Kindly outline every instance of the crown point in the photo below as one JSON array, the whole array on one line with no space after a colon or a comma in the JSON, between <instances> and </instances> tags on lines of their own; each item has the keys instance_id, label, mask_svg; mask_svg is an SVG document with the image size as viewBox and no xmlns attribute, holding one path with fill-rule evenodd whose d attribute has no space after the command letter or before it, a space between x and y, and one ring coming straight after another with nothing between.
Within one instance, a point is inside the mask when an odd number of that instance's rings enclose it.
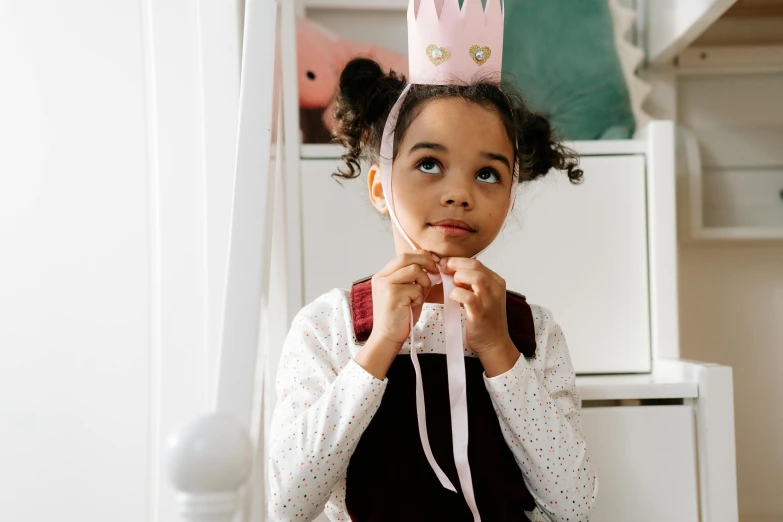
<instances>
[{"instance_id":1,"label":"crown point","mask_svg":"<svg viewBox=\"0 0 783 522\"><path fill-rule=\"evenodd\" d=\"M434 0L436 10L439 16L441 15L446 0Z\"/></svg>"},{"instance_id":2,"label":"crown point","mask_svg":"<svg viewBox=\"0 0 783 522\"><path fill-rule=\"evenodd\" d=\"M459 0L444 0L443 3L440 18L441 23L446 25L453 24L459 24L462 20L462 14L460 10Z\"/></svg>"},{"instance_id":3,"label":"crown point","mask_svg":"<svg viewBox=\"0 0 783 522\"><path fill-rule=\"evenodd\" d=\"M463 0L463 4L462 9L465 17L478 17L484 15L484 9L482 4L482 0Z\"/></svg>"},{"instance_id":4,"label":"crown point","mask_svg":"<svg viewBox=\"0 0 783 522\"><path fill-rule=\"evenodd\" d=\"M503 10L501 4L501 0L486 0L486 5L484 10L486 15L489 16L504 15Z\"/></svg>"},{"instance_id":5,"label":"crown point","mask_svg":"<svg viewBox=\"0 0 783 522\"><path fill-rule=\"evenodd\" d=\"M410 0L408 8L409 15L412 14L415 18L418 13L421 1L422 0Z\"/></svg>"},{"instance_id":6,"label":"crown point","mask_svg":"<svg viewBox=\"0 0 783 522\"><path fill-rule=\"evenodd\" d=\"M417 20L437 21L439 17L439 13L437 9L435 4L435 0L421 0L419 7L417 11Z\"/></svg>"}]
</instances>

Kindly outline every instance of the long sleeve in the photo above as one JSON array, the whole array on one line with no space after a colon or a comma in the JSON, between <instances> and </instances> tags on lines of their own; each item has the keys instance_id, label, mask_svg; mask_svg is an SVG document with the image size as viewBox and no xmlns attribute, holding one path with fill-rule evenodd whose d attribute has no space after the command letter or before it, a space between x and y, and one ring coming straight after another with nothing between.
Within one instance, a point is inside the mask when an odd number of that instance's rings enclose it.
<instances>
[{"instance_id":1,"label":"long sleeve","mask_svg":"<svg viewBox=\"0 0 783 522\"><path fill-rule=\"evenodd\" d=\"M535 498L539 510L545 519L552 522L568 521L572 522L587 521L592 512L598 487L596 474L588 456L584 437L580 430L579 411L581 404L575 384L575 375L562 330L553 320L550 312L537 306L535 311L544 317L537 317L536 326L544 331L536 332L539 343L535 360L530 363L521 355L514 367L504 374L490 378L485 377L485 384L489 392L506 441L523 473L529 489Z\"/></svg>"},{"instance_id":2,"label":"long sleeve","mask_svg":"<svg viewBox=\"0 0 783 522\"><path fill-rule=\"evenodd\" d=\"M379 407L387 382L376 379L349 357L334 357L335 353L347 354L348 346L344 331L339 326L342 321L339 306L331 307L323 300L304 309L295 319L285 342L278 371L276 386L278 398L272 421L269 465L270 497L268 507L270 516L277 520L313 520L322 512L333 490L338 487L359 439Z\"/></svg>"}]
</instances>

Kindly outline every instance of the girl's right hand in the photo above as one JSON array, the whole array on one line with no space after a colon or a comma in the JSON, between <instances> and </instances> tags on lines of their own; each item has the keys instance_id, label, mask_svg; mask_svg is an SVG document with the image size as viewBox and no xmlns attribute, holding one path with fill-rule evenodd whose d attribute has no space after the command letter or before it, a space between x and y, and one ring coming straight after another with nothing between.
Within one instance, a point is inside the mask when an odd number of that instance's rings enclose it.
<instances>
[{"instance_id":1,"label":"girl's right hand","mask_svg":"<svg viewBox=\"0 0 783 522\"><path fill-rule=\"evenodd\" d=\"M372 277L373 315L373 326L371 337L391 343L400 349L410 334L410 311L413 306L414 323L419 319L424 301L431 287L431 282L427 272L439 274L437 263L430 252L422 250L409 251L395 257L381 270Z\"/></svg>"}]
</instances>

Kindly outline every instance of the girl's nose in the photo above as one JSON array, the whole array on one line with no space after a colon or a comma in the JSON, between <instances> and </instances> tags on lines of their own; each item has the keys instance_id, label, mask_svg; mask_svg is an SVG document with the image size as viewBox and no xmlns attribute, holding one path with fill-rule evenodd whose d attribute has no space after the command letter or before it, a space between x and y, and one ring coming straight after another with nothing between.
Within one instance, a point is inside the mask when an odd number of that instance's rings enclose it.
<instances>
[{"instance_id":1,"label":"girl's nose","mask_svg":"<svg viewBox=\"0 0 783 522\"><path fill-rule=\"evenodd\" d=\"M471 209L473 205L473 199L469 190L462 186L451 185L443 194L441 200L442 205L447 206L459 206L467 209Z\"/></svg>"},{"instance_id":2,"label":"girl's nose","mask_svg":"<svg viewBox=\"0 0 783 522\"><path fill-rule=\"evenodd\" d=\"M448 205L459 205L463 207L469 207L469 202L467 201L462 201L460 202L456 200L447 200L446 203Z\"/></svg>"}]
</instances>

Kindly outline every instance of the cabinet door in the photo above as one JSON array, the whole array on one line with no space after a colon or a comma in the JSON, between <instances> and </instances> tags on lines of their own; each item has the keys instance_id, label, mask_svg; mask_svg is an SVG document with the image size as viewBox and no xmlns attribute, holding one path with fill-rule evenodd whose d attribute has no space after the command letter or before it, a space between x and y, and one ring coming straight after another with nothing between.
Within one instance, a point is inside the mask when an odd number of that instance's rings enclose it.
<instances>
[{"instance_id":1,"label":"cabinet door","mask_svg":"<svg viewBox=\"0 0 783 522\"><path fill-rule=\"evenodd\" d=\"M565 174L553 173L542 179L522 186L506 228L480 259L507 280L507 287L527 296L528 301L549 308L565 333L575 368L580 373L649 372L651 356L645 179L644 156L596 156L583 158L584 182L580 185L571 185Z\"/></svg>"},{"instance_id":2,"label":"cabinet door","mask_svg":"<svg viewBox=\"0 0 783 522\"><path fill-rule=\"evenodd\" d=\"M582 411L582 428L585 434L591 459L594 463L599 481L599 491L595 512L592 519L604 522L656 522L664 520L671 522L698 522L697 462L696 458L694 416L692 408L686 405L660 406L586 408Z\"/></svg>"},{"instance_id":3,"label":"cabinet door","mask_svg":"<svg viewBox=\"0 0 783 522\"><path fill-rule=\"evenodd\" d=\"M550 308L566 334L575 368L580 373L644 372L650 369L650 338L644 159L640 156L584 157L585 182L578 186L569 185L566 175L556 173L521 187L514 211L505 229L480 259L507 280L508 288L526 295L530 302ZM339 160L304 160L302 164L302 220L305 298L307 302L335 287L348 288L354 280L373 273L386 264L394 254L389 218L378 215L369 203L365 178L337 182L329 176L339 165Z\"/></svg>"}]
</instances>

